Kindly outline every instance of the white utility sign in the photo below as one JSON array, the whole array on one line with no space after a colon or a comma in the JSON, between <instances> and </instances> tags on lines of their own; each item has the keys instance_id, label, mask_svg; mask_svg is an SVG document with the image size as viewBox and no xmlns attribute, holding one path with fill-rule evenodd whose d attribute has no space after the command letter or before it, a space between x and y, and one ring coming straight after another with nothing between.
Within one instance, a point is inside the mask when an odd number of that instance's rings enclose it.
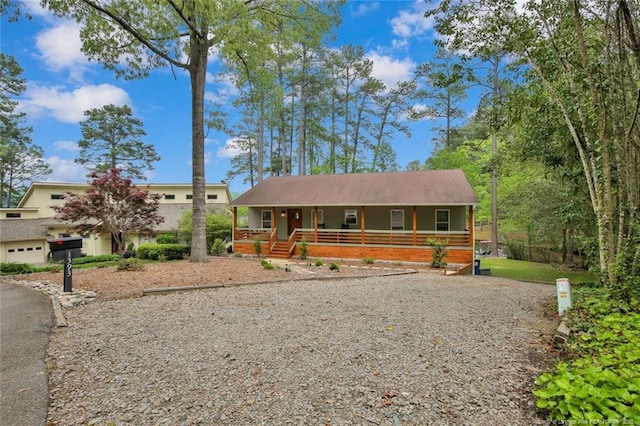
<instances>
[{"instance_id":1,"label":"white utility sign","mask_svg":"<svg viewBox=\"0 0 640 426\"><path fill-rule=\"evenodd\" d=\"M571 290L571 286L567 278L560 278L556 280L557 292L558 312L561 316L566 310L572 306Z\"/></svg>"}]
</instances>

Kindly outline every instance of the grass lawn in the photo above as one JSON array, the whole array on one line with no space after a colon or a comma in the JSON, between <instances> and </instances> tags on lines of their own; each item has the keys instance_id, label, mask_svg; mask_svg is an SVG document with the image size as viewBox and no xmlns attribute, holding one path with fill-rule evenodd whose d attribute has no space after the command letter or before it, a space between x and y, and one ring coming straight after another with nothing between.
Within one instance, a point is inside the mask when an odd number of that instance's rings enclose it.
<instances>
[{"instance_id":1,"label":"grass lawn","mask_svg":"<svg viewBox=\"0 0 640 426\"><path fill-rule=\"evenodd\" d=\"M490 268L492 276L508 278L515 280L555 284L557 278L568 278L571 283L575 284L587 282L594 282L596 279L592 273L582 270L560 270L555 266L547 264L531 262L500 258L481 258L481 268Z\"/></svg>"}]
</instances>

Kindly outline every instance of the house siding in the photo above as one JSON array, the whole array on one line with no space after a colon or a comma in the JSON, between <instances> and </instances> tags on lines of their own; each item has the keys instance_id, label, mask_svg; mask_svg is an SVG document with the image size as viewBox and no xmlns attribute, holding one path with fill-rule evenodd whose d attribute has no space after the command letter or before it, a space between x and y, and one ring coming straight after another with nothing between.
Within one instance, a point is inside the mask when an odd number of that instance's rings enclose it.
<instances>
[{"instance_id":1,"label":"house siding","mask_svg":"<svg viewBox=\"0 0 640 426\"><path fill-rule=\"evenodd\" d=\"M416 209L417 223L417 230L436 231L436 210L445 209L450 211L450 231L463 231L468 229L467 206L420 206ZM365 211L365 228L372 230L389 230L391 226L390 213L392 209L400 209L405 211L404 230L413 230L413 206L400 206L396 207L380 206L366 206ZM353 229L360 229L362 218L361 207L355 206L319 206L318 209L323 210L324 222L324 229L341 229L344 222L344 210L356 210L358 215L358 223L349 227ZM248 212L248 227L253 228L261 228L261 210L271 210L271 207L249 207ZM286 238L287 219L281 217L281 212L291 207L275 207L276 216L275 221L278 231L278 238L282 240ZM302 228L313 229L313 213L316 208L302 207Z\"/></svg>"},{"instance_id":2,"label":"house siding","mask_svg":"<svg viewBox=\"0 0 640 426\"><path fill-rule=\"evenodd\" d=\"M81 193L88 187L84 184L39 182L31 185L21 200L17 208L0 208L0 230L12 230L12 232L0 232L0 262L42 263L46 261L49 250L47 239L56 238L63 234L69 234L75 237L80 235L69 231L74 227L70 224L58 222L54 219L55 213L51 206L64 204L64 200L57 197L68 192ZM147 189L152 193L175 195L174 199L160 199L160 206L170 204L171 220L160 225L159 230L167 230L175 227L178 216L181 212L179 204L192 205L187 196L193 192L190 184L139 184L140 189ZM112 252L111 235L103 229L98 229L83 238L82 254L90 255L110 254ZM227 184L206 184L206 195L213 195L205 201L213 209L224 208L230 202L231 196ZM129 236L129 240L136 246L152 240L147 236L134 234ZM30 227L30 231L20 230L25 219L39 221ZM20 213L20 218L6 218L6 213Z\"/></svg>"}]
</instances>

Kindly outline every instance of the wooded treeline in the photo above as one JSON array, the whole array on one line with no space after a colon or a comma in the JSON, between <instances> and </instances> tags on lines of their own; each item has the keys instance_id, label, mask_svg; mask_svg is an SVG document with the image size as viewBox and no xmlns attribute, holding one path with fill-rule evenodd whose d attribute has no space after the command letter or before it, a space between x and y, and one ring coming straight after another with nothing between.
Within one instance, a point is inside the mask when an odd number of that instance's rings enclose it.
<instances>
[{"instance_id":1,"label":"wooded treeline","mask_svg":"<svg viewBox=\"0 0 640 426\"><path fill-rule=\"evenodd\" d=\"M311 32L303 43L276 47L277 57L255 72L249 71L240 84L241 94L233 105L242 113L242 120L227 130L235 139L232 146L241 152L233 159L229 177L241 176L253 186L266 176L300 174L347 173L397 170L398 166L393 145L393 136L398 132L410 135L406 120L416 95L416 81L399 82L395 87L386 87L382 81L373 77L373 62L365 56L362 46L347 45L337 49L330 49L319 39L313 40Z\"/></svg>"},{"instance_id":2,"label":"wooded treeline","mask_svg":"<svg viewBox=\"0 0 640 426\"><path fill-rule=\"evenodd\" d=\"M584 249L592 251L603 280L625 296L640 289L640 138L640 4L636 0L528 1L523 4L506 0L477 0L473 1L441 1L427 15L435 18L437 30L444 36L444 44L455 50L466 52L468 58L505 57L522 73L509 92L508 101L500 107L500 120L491 122L491 132L496 133L518 161L506 164L499 155L491 161L505 168L499 173L505 178L514 169L521 168L532 176L518 186L520 202L503 208L512 217L520 210L523 223L530 222L530 227L539 227L551 218L562 230L563 239L577 234L583 237ZM585 210L585 201L591 209Z\"/></svg>"}]
</instances>

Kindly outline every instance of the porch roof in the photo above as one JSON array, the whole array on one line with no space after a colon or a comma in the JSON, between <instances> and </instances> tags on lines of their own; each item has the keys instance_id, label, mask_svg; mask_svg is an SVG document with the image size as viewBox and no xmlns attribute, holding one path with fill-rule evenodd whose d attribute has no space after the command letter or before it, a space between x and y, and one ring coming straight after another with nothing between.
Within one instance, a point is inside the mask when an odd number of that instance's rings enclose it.
<instances>
[{"instance_id":1,"label":"porch roof","mask_svg":"<svg viewBox=\"0 0 640 426\"><path fill-rule=\"evenodd\" d=\"M447 170L324 175L269 177L231 202L229 206L327 206L434 205L476 205L478 201L462 170Z\"/></svg>"}]
</instances>

